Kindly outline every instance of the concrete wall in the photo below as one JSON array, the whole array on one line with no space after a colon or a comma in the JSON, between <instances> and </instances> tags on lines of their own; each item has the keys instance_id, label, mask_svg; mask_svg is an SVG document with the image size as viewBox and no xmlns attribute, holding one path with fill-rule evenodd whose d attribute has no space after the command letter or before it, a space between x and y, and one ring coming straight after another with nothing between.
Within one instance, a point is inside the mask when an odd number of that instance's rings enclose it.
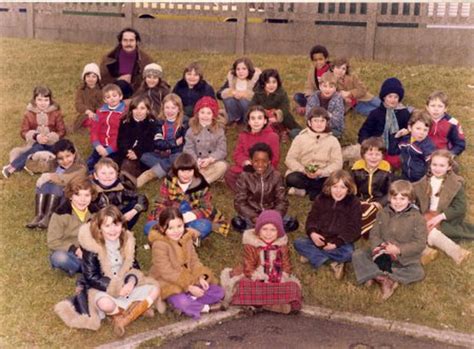
<instances>
[{"instance_id":1,"label":"concrete wall","mask_svg":"<svg viewBox=\"0 0 474 349\"><path fill-rule=\"evenodd\" d=\"M124 4L54 3L0 3L0 36L11 37L24 37L72 42L110 43L120 29L127 26L133 26L141 33L143 41L149 46L172 50L194 50L242 54L246 53L307 54L310 47L318 43L325 45L333 56L361 57L383 61L410 63L426 63L474 66L474 25L473 6L464 4L421 4L415 9L414 3L407 6L409 11L402 15L403 3L396 10L392 4L386 5L373 3L352 5L355 13L349 13L349 3L343 11L338 4L334 5L307 3L299 3L294 6L266 3L258 10L250 8L248 4L183 4L179 10L178 5L169 3L141 4ZM286 19L288 23L267 23L270 18ZM147 13L156 17L152 19L142 19L137 16ZM192 16L192 20L177 19L176 15ZM223 22L228 17L238 18L238 22ZM428 28L440 24L452 28Z\"/></svg>"}]
</instances>

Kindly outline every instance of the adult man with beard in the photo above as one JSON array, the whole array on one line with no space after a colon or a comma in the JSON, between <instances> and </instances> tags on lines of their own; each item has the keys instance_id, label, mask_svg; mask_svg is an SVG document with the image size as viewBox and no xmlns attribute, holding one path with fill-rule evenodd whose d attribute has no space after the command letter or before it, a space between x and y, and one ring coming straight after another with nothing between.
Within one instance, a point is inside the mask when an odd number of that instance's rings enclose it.
<instances>
[{"instance_id":1,"label":"adult man with beard","mask_svg":"<svg viewBox=\"0 0 474 349\"><path fill-rule=\"evenodd\" d=\"M100 66L100 71L102 78L102 84L113 83L117 84L121 88L124 99L130 98L134 91L138 89L142 81L143 68L150 63L152 63L152 58L137 46L141 41L140 33L132 28L125 28L117 35L118 45L102 59Z\"/></svg>"}]
</instances>

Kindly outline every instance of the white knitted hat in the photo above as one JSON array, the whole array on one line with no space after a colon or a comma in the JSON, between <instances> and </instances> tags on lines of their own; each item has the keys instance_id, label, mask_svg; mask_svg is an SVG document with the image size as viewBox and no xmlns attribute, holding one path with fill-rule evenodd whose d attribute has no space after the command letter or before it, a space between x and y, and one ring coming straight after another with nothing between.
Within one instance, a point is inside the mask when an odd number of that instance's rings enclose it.
<instances>
[{"instance_id":1,"label":"white knitted hat","mask_svg":"<svg viewBox=\"0 0 474 349\"><path fill-rule=\"evenodd\" d=\"M162 68L159 64L153 63L146 65L143 71L143 77L146 77L146 75L151 73L156 75L160 78L162 78L163 73L163 69Z\"/></svg>"},{"instance_id":2,"label":"white knitted hat","mask_svg":"<svg viewBox=\"0 0 474 349\"><path fill-rule=\"evenodd\" d=\"M101 79L100 70L97 64L95 63L88 63L90 64L86 64L83 70L82 75L82 80L84 80L85 75L89 73L95 73L99 80Z\"/></svg>"}]
</instances>

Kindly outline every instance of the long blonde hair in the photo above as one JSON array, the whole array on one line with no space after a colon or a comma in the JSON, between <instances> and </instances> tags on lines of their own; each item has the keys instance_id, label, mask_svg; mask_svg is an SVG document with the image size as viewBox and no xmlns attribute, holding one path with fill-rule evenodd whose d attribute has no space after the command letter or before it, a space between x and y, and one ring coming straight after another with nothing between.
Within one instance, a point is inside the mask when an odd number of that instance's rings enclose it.
<instances>
[{"instance_id":1,"label":"long blonde hair","mask_svg":"<svg viewBox=\"0 0 474 349\"><path fill-rule=\"evenodd\" d=\"M177 94L171 93L164 97L161 104L160 113L158 117L159 121L160 120L166 121L166 117L164 111L164 107L167 102L171 102L176 106L178 107L178 114L175 121L177 126L176 128L178 128L182 126L184 114L184 109L183 105L182 100Z\"/></svg>"}]
</instances>

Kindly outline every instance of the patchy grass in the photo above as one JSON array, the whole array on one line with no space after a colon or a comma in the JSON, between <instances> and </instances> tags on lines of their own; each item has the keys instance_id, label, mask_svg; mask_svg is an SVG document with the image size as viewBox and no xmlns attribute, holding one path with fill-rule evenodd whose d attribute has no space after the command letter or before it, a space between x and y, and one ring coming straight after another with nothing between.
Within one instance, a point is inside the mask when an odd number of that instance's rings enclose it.
<instances>
[{"instance_id":1,"label":"patchy grass","mask_svg":"<svg viewBox=\"0 0 474 349\"><path fill-rule=\"evenodd\" d=\"M0 180L1 224L0 247L0 347L68 347L93 346L116 339L106 321L97 333L68 329L53 312L54 304L72 294L75 280L50 269L45 233L28 231L23 225L33 216L34 179L24 172L8 180ZM400 288L388 302L380 303L376 300L377 288L368 289L356 286L352 267L348 265L345 280L337 283L328 268L324 267L317 271L299 263L293 253L294 272L301 278L306 303L346 311L427 325L437 328L473 332L474 318L473 277L474 257L459 268L444 255L426 268L426 278L423 282ZM2 164L7 163L10 148L23 144L19 132L22 116L34 86L41 83L52 88L56 100L61 104L67 124L71 124L74 118L74 93L84 65L92 61L100 62L100 57L112 46L61 43L32 40L0 38L0 72L3 80L0 86L0 144ZM450 112L461 120L468 140L474 139L474 92L466 86L474 84L474 69L423 65L411 66L354 60L353 65L373 93L377 93L380 85L385 78L396 75L405 85L406 104L422 107L428 94L437 88L447 91L450 96ZM181 77L183 66L196 59L202 63L206 79L216 88L221 86L235 55L192 52L171 52L148 50L164 68L166 78L172 85ZM280 72L289 95L302 90L308 65L307 56L251 55L255 65L261 68L276 67ZM236 253L240 248L241 236L233 231L227 238L215 235L204 242L199 252L203 260L218 273L224 266L232 266L236 261ZM153 319L141 319L126 329L128 335L165 325L182 319L168 311L164 316L158 316ZM474 163L472 147L468 146L467 151L460 157L461 173L466 177L468 198L474 197L473 176L468 167ZM213 187L215 202L230 218L234 212L228 189L220 182ZM146 240L141 233L144 221L143 217L135 229L138 242L138 258L144 270L150 267L150 251L143 248ZM309 200L291 197L290 213L297 216L303 224L310 207ZM345 139L353 142L363 118L352 114L348 118ZM70 137L86 157L90 151L87 134L83 131ZM143 190L151 200L156 196L159 182L152 182ZM233 149L237 133L232 129L228 134L229 150ZM474 243L463 243L464 247L474 251ZM290 236L290 240L303 235L301 231ZM471 203L468 216L473 219L473 207ZM283 156L289 148L284 145Z\"/></svg>"}]
</instances>

